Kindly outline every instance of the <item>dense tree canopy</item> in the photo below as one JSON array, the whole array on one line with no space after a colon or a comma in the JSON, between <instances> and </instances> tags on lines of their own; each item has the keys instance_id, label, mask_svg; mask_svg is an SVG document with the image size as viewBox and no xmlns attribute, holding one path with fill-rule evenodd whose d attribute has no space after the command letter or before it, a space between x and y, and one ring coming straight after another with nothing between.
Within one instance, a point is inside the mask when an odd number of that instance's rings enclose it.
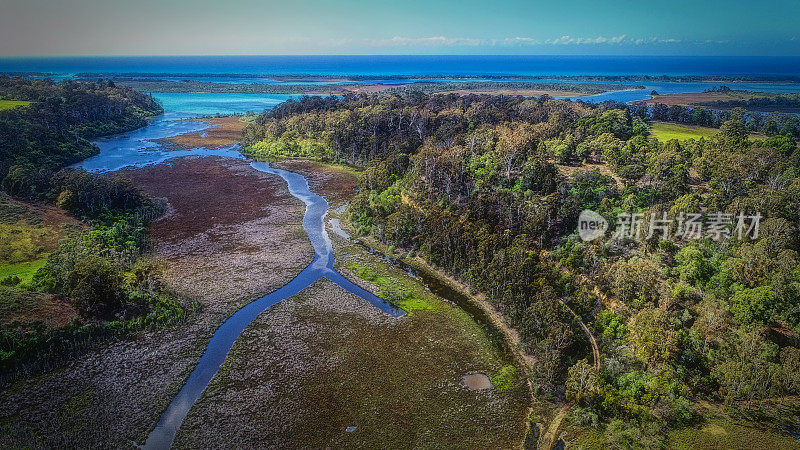
<instances>
[{"instance_id":1,"label":"dense tree canopy","mask_svg":"<svg viewBox=\"0 0 800 450\"><path fill-rule=\"evenodd\" d=\"M13 296L31 292L41 295L52 294L68 300L78 314L70 325L51 329L41 322L23 323L15 321L0 327L0 384L53 364L87 348L94 342L138 327L177 320L184 312L180 305L158 289L156 267L146 256L145 224L163 212L163 205L147 196L125 179L63 168L97 152L88 139L144 126L146 117L163 112L153 99L128 89L115 87L111 82L60 82L0 77L0 99L27 100L29 104L0 112L0 178L3 190L18 197L50 200L69 213L86 221L89 228L64 239L34 276L32 281L24 283L16 276L2 279L3 295Z\"/></svg>"},{"instance_id":2,"label":"dense tree canopy","mask_svg":"<svg viewBox=\"0 0 800 450\"><path fill-rule=\"evenodd\" d=\"M309 98L288 102L258 117L246 130L247 151L258 156L307 156L365 166L360 188L347 210L353 226L395 248L411 250L486 294L519 332L529 352L537 358L537 386L554 395L566 395L596 417L624 417L651 431L668 424L688 423L696 418L691 400L707 398L737 400L800 392L789 368L797 365L798 338L773 342L771 330L780 328L795 337L800 329L800 274L797 251L800 202L800 156L796 118L745 113L607 104L594 105L541 98L409 94L387 97ZM719 133L709 139L661 142L648 136L651 119L718 126ZM604 216L613 229L599 240L584 243L576 236L578 213L587 207ZM565 305L578 312L601 342L601 372L595 375L585 360L588 344ZM643 219L622 235L618 219L622 214ZM761 219L757 237L743 220L756 215ZM753 129L773 136L767 139L750 140ZM621 422L612 422L609 433L626 433ZM702 216L696 229L691 226L693 214Z\"/></svg>"},{"instance_id":3,"label":"dense tree canopy","mask_svg":"<svg viewBox=\"0 0 800 450\"><path fill-rule=\"evenodd\" d=\"M162 113L162 109L152 98L127 88L116 87L113 83L104 81L92 82L65 81L56 83L48 79L36 80L18 78L0 77L0 100L23 100L32 102L26 106L0 111L0 180L3 190L14 195L28 196L41 195L49 189L50 177L61 168L95 154L98 150L88 141L99 136L130 130L143 126L147 117Z\"/></svg>"}]
</instances>

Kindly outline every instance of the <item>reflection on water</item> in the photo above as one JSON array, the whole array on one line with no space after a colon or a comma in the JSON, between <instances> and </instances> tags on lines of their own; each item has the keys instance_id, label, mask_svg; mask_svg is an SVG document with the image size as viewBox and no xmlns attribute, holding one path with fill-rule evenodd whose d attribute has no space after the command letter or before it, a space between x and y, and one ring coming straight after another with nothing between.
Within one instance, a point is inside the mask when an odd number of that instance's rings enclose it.
<instances>
[{"instance_id":1,"label":"reflection on water","mask_svg":"<svg viewBox=\"0 0 800 450\"><path fill-rule=\"evenodd\" d=\"M351 238L350 234L345 231L341 226L340 219L334 218L329 220L331 227L333 232L338 235L345 239L349 239Z\"/></svg>"}]
</instances>

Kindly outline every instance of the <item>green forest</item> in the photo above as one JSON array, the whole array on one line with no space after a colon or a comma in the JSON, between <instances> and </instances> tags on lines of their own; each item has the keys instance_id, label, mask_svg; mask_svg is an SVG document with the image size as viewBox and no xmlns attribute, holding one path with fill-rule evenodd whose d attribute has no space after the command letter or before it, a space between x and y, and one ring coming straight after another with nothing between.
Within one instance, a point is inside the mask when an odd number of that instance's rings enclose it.
<instances>
[{"instance_id":1,"label":"green forest","mask_svg":"<svg viewBox=\"0 0 800 450\"><path fill-rule=\"evenodd\" d=\"M25 102L25 106L0 110L0 181L5 192L24 197L44 196L50 188L50 180L53 174L66 166L96 154L97 150L89 141L97 137L136 129L146 124L146 118L163 113L163 109L150 97L127 88L115 86L111 81L81 82L69 80L58 83L48 79L34 80L24 78L0 76L0 100Z\"/></svg>"},{"instance_id":2,"label":"green forest","mask_svg":"<svg viewBox=\"0 0 800 450\"><path fill-rule=\"evenodd\" d=\"M126 131L143 126L147 118L164 112L152 98L106 81L88 82L37 80L3 77L0 81L0 100L17 101L18 106L0 111L0 178L2 182L0 228L9 241L2 246L0 265L5 267L45 255L30 281L11 274L0 279L0 384L53 367L104 339L148 326L173 322L183 316L183 307L168 294L160 291L157 281L158 265L147 256L146 224L163 213L164 205L141 192L126 179L65 168L70 164L97 153L98 149L88 140L104 135ZM44 218L30 211L46 210L47 205L54 205L84 224L63 237L52 250L36 248L29 237L48 231ZM52 326L40 320L25 321L7 320L7 315L23 314L40 303L55 301L66 298L76 314L68 325Z\"/></svg>"},{"instance_id":3,"label":"green forest","mask_svg":"<svg viewBox=\"0 0 800 450\"><path fill-rule=\"evenodd\" d=\"M739 110L718 111L605 103L596 105L540 98L479 95L407 95L310 98L287 102L257 117L245 130L245 153L255 157L306 157L364 167L359 188L346 213L357 232L378 239L395 251L418 255L487 297L519 333L527 353L535 357L534 387L538 397L572 403L570 420L577 425L605 429L607 443L658 447L666 430L695 424L702 420L701 404L709 402L733 408L766 399L800 394L800 273L797 250L800 219L800 122L796 116L764 115ZM717 127L719 131L707 139L659 142L649 132L654 119ZM600 239L582 241L578 234L578 217L586 208L600 214L612 228ZM635 233L627 233L621 217L642 217ZM696 234L686 233L687 218L695 218ZM592 348L594 338L601 357L595 362ZM753 131L768 136L764 139L750 139ZM751 218L747 228L739 219Z\"/></svg>"}]
</instances>

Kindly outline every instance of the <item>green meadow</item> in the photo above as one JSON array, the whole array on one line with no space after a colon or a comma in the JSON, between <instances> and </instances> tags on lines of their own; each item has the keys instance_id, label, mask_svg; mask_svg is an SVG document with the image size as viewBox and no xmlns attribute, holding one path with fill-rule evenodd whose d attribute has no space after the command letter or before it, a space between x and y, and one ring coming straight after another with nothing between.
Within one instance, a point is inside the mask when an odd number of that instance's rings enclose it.
<instances>
[{"instance_id":1,"label":"green meadow","mask_svg":"<svg viewBox=\"0 0 800 450\"><path fill-rule=\"evenodd\" d=\"M652 124L650 131L651 135L660 141L665 142L674 139L681 141L685 141L691 139L698 140L701 138L708 139L718 133L719 129L707 127L658 122ZM760 140L767 138L762 134L751 134L749 139Z\"/></svg>"},{"instance_id":2,"label":"green meadow","mask_svg":"<svg viewBox=\"0 0 800 450\"><path fill-rule=\"evenodd\" d=\"M0 100L0 111L4 110L11 109L30 104L30 101L14 100Z\"/></svg>"},{"instance_id":3,"label":"green meadow","mask_svg":"<svg viewBox=\"0 0 800 450\"><path fill-rule=\"evenodd\" d=\"M0 264L0 280L7 278L5 277L15 276L20 278L21 282L25 283L30 281L37 270L41 268L46 263L46 258L42 258L35 260L12 264Z\"/></svg>"},{"instance_id":4,"label":"green meadow","mask_svg":"<svg viewBox=\"0 0 800 450\"><path fill-rule=\"evenodd\" d=\"M660 141L665 142L674 139L681 141L692 139L698 140L702 138L708 139L720 130L713 128L666 123L654 123L650 129L651 135Z\"/></svg>"}]
</instances>

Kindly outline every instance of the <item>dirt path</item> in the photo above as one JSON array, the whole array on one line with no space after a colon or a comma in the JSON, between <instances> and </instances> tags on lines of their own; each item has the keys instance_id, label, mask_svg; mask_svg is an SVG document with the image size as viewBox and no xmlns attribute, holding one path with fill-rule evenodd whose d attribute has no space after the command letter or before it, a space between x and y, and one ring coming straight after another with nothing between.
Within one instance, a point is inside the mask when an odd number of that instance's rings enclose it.
<instances>
[{"instance_id":1,"label":"dirt path","mask_svg":"<svg viewBox=\"0 0 800 450\"><path fill-rule=\"evenodd\" d=\"M592 348L594 367L599 372L601 363L599 347L596 339L590 329L576 312L559 297L559 302L566 307L578 322L583 332L586 336ZM593 292L601 301L602 305L608 305L610 301L605 294L602 293L595 283L594 283L587 277L580 273L576 273L565 267L557 261L553 261L556 267L560 270L571 274L575 276L580 284L584 286L590 286Z\"/></svg>"},{"instance_id":2,"label":"dirt path","mask_svg":"<svg viewBox=\"0 0 800 450\"><path fill-rule=\"evenodd\" d=\"M459 281L439 270L437 270L420 257L405 260L428 272L433 274L442 281L448 284L470 300L474 305L478 306L487 317L494 328L501 332L505 341L509 344L508 347L512 354L516 362L525 372L526 377L529 377L533 370L534 359L525 353L522 349L523 345L517 331L506 324L500 312L486 300L484 296L471 294L467 288ZM368 239L370 247L375 247L376 242L371 239Z\"/></svg>"},{"instance_id":3,"label":"dirt path","mask_svg":"<svg viewBox=\"0 0 800 450\"><path fill-rule=\"evenodd\" d=\"M477 296L469 293L467 288L457 280L438 270L429 265L424 259L417 257L408 261L432 273L458 290L483 310L493 326L502 333L504 340L509 343L509 347L518 366L525 370L533 403L538 402L533 392L530 376L533 370L534 359L522 351L522 343L516 330L507 325L498 311L482 296ZM566 403L560 409L548 426L547 431L540 440L539 448L552 449L557 440L557 435L560 425L572 405ZM575 319L592 347L593 363L594 368L599 372L601 365L601 357L598 343L590 328L574 310L561 299L558 299L560 303L566 307ZM593 286L594 292L604 303L608 300L602 292L582 274L576 274L581 284ZM380 247L379 243L367 238L368 245L372 247Z\"/></svg>"},{"instance_id":4,"label":"dirt path","mask_svg":"<svg viewBox=\"0 0 800 450\"><path fill-rule=\"evenodd\" d=\"M558 431L559 427L571 405L565 404L558 411L555 416L551 421L546 432L540 442L541 442L540 449L548 450L552 450L558 438Z\"/></svg>"},{"instance_id":5,"label":"dirt path","mask_svg":"<svg viewBox=\"0 0 800 450\"><path fill-rule=\"evenodd\" d=\"M559 410L548 426L547 430L540 442L539 449L550 450L555 446L558 437L558 432L561 423L572 405L570 404L565 404ZM600 354L599 347L595 338L591 331L578 314L561 299L558 301L565 307L566 307L578 322L582 330L591 344L592 348L594 366L595 370L599 372L600 368Z\"/></svg>"},{"instance_id":6,"label":"dirt path","mask_svg":"<svg viewBox=\"0 0 800 450\"><path fill-rule=\"evenodd\" d=\"M538 402L535 396L531 378L535 361L532 357L524 353L521 340L517 331L507 325L500 314L482 295L478 296L470 293L468 288L456 279L433 267L426 261L420 257L404 258L404 262L419 270L423 270L431 274L460 293L467 298L485 314L491 326L501 333L507 348L510 352L516 366L523 371L527 386L531 399L531 405ZM385 251L380 243L369 237L363 237L359 239L368 247L384 253ZM529 409L528 417L532 414L533 405ZM528 435L529 427L524 435Z\"/></svg>"},{"instance_id":7,"label":"dirt path","mask_svg":"<svg viewBox=\"0 0 800 450\"><path fill-rule=\"evenodd\" d=\"M595 370L599 372L600 368L600 354L599 347L595 338L591 331L578 314L561 299L558 300L563 306L567 308L577 321L578 321L579 325L589 341L592 347L593 358Z\"/></svg>"},{"instance_id":8,"label":"dirt path","mask_svg":"<svg viewBox=\"0 0 800 450\"><path fill-rule=\"evenodd\" d=\"M540 448L547 450L551 450L555 445L558 438L558 430L563 419L570 408L572 404L564 404L549 425L546 433L540 441ZM582 319L563 299L559 298L559 302L570 312L578 323L581 329L587 338L592 348L593 360L594 369L599 372L601 365L599 346L591 330ZM575 274L580 284L587 286L591 286L594 294L598 296L603 304L607 304L608 300L606 296L598 289L597 285L593 284L584 274ZM565 268L556 262L557 267L562 270L572 273L570 270Z\"/></svg>"}]
</instances>

